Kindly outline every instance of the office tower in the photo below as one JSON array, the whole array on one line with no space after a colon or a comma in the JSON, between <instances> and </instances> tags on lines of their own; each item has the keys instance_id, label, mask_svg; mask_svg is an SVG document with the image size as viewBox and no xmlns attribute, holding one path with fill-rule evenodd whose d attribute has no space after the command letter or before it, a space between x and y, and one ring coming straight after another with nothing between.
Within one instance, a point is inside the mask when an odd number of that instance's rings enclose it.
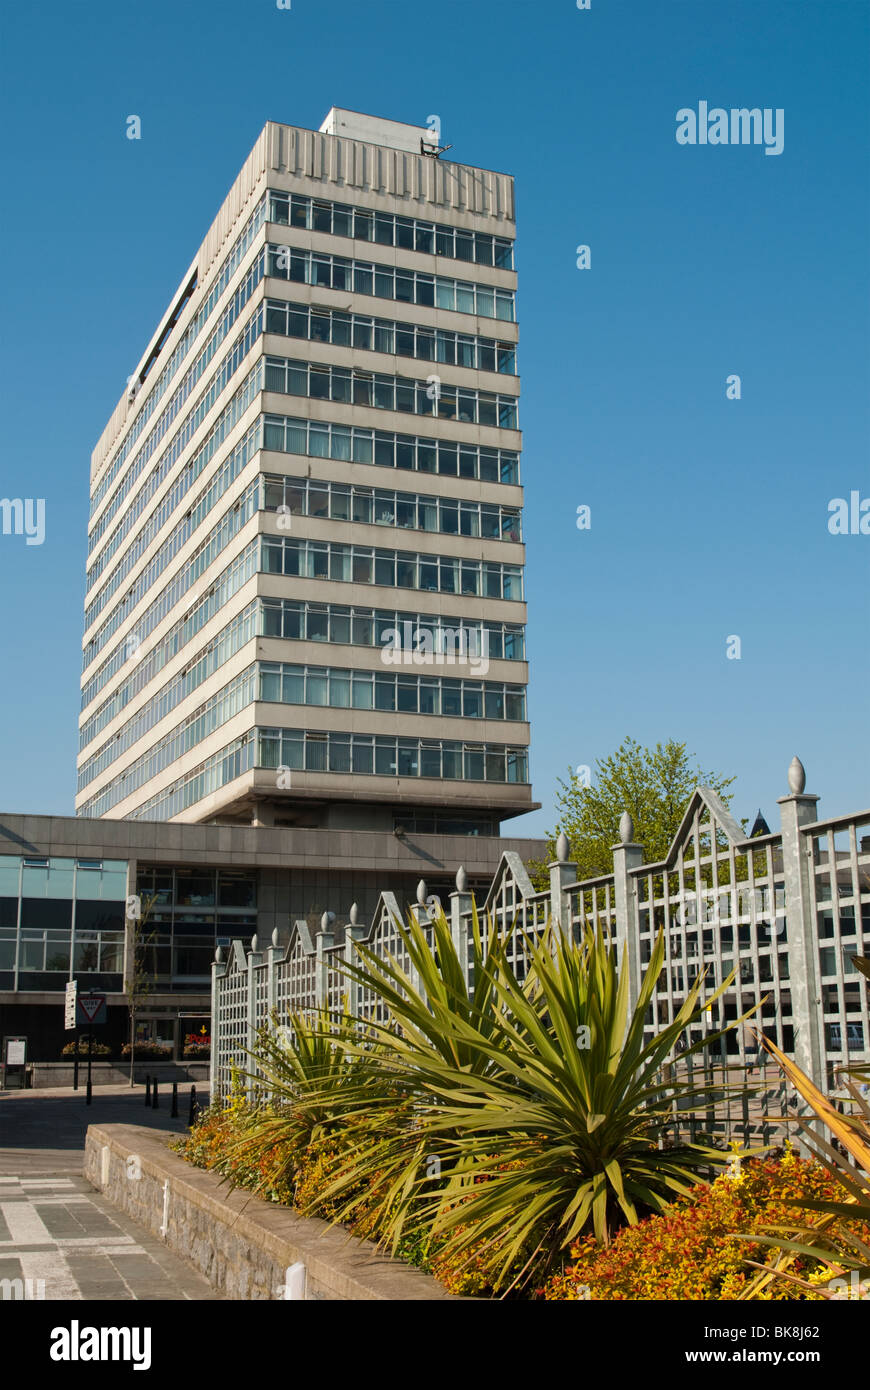
<instances>
[{"instance_id":1,"label":"office tower","mask_svg":"<svg viewBox=\"0 0 870 1390\"><path fill-rule=\"evenodd\" d=\"M92 456L77 815L89 817L498 836L501 821L530 809L515 297L513 180L443 158L432 129L332 109L318 132L267 122L144 353Z\"/></svg>"}]
</instances>

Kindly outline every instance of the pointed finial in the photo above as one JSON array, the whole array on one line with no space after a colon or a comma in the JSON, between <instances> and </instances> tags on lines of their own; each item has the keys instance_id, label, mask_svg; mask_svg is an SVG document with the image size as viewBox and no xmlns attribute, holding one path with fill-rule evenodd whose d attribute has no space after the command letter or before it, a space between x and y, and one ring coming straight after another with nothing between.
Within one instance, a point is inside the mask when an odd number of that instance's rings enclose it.
<instances>
[{"instance_id":1,"label":"pointed finial","mask_svg":"<svg viewBox=\"0 0 870 1390\"><path fill-rule=\"evenodd\" d=\"M803 765L798 757L794 756L789 766L788 773L788 782L789 788L792 794L800 794L804 792L806 783L806 774Z\"/></svg>"},{"instance_id":2,"label":"pointed finial","mask_svg":"<svg viewBox=\"0 0 870 1390\"><path fill-rule=\"evenodd\" d=\"M279 945L280 936L279 931L276 926L273 930L271 938L273 948L277 948Z\"/></svg>"},{"instance_id":3,"label":"pointed finial","mask_svg":"<svg viewBox=\"0 0 870 1390\"><path fill-rule=\"evenodd\" d=\"M221 946L217 946L215 953L215 962L219 964L223 962L224 958L223 948Z\"/></svg>"},{"instance_id":4,"label":"pointed finial","mask_svg":"<svg viewBox=\"0 0 870 1390\"><path fill-rule=\"evenodd\" d=\"M359 912L358 905L355 901L351 906L349 912L349 919L351 926L356 926L358 922Z\"/></svg>"},{"instance_id":5,"label":"pointed finial","mask_svg":"<svg viewBox=\"0 0 870 1390\"><path fill-rule=\"evenodd\" d=\"M558 862L567 862L570 850L567 836L564 832L560 832L557 839L556 850L556 857Z\"/></svg>"},{"instance_id":6,"label":"pointed finial","mask_svg":"<svg viewBox=\"0 0 870 1390\"><path fill-rule=\"evenodd\" d=\"M425 906L428 893L427 886L424 880L422 878L417 885L417 903L421 906Z\"/></svg>"},{"instance_id":7,"label":"pointed finial","mask_svg":"<svg viewBox=\"0 0 870 1390\"><path fill-rule=\"evenodd\" d=\"M323 933L327 932L329 928L329 913L325 911L324 912L321 917L320 926Z\"/></svg>"},{"instance_id":8,"label":"pointed finial","mask_svg":"<svg viewBox=\"0 0 870 1390\"><path fill-rule=\"evenodd\" d=\"M257 952L259 948L258 935L255 933L252 937L251 942L250 949L252 953Z\"/></svg>"},{"instance_id":9,"label":"pointed finial","mask_svg":"<svg viewBox=\"0 0 870 1390\"><path fill-rule=\"evenodd\" d=\"M622 814L619 824L619 835L621 843L625 845L632 843L634 832L634 827L632 817L626 809Z\"/></svg>"},{"instance_id":10,"label":"pointed finial","mask_svg":"<svg viewBox=\"0 0 870 1390\"><path fill-rule=\"evenodd\" d=\"M468 878L466 870L464 866L460 866L457 871L455 880L457 892L466 893L468 886Z\"/></svg>"}]
</instances>

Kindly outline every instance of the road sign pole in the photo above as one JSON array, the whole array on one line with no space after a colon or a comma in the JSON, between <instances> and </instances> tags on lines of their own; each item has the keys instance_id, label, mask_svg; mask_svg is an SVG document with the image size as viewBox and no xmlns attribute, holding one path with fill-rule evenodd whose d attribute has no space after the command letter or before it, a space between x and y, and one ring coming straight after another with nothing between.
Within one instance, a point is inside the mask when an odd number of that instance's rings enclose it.
<instances>
[{"instance_id":1,"label":"road sign pole","mask_svg":"<svg viewBox=\"0 0 870 1390\"><path fill-rule=\"evenodd\" d=\"M88 1060L87 1075L86 1105L90 1106L92 1103L92 1058L93 1034L89 1032L88 1039L88 1049L87 1062Z\"/></svg>"},{"instance_id":2,"label":"road sign pole","mask_svg":"<svg viewBox=\"0 0 870 1390\"><path fill-rule=\"evenodd\" d=\"M79 1030L77 1026L74 1030L74 1066L73 1089L78 1091L79 1064Z\"/></svg>"}]
</instances>

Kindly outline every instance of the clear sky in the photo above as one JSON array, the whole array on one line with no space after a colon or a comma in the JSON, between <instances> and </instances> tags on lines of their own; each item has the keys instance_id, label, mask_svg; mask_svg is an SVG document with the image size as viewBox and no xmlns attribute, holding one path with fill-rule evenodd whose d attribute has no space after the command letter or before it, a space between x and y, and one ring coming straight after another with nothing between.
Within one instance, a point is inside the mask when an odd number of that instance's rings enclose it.
<instances>
[{"instance_id":1,"label":"clear sky","mask_svg":"<svg viewBox=\"0 0 870 1390\"><path fill-rule=\"evenodd\" d=\"M45 498L45 543L0 535L3 755L1 809L73 814L90 451L265 119L317 129L332 104L422 125L436 113L452 159L514 173L517 181L519 301L534 789L543 811L510 823L510 833L542 833L553 825L556 777L613 751L627 733L644 743L684 739L705 768L736 775L735 814L774 818L792 753L800 754L824 815L870 805L868 535L830 535L828 502L870 495L870 2L863 0L595 0L582 12L573 0L294 1L287 11L271 0L150 0L139 4L42 2L2 5L3 275L3 457L0 496ZM784 147L677 144L677 111L699 104L784 110ZM124 138L129 114L142 118L142 140ZM725 399L728 375L740 374L742 399ZM591 268L576 268L578 244L591 247ZM576 528L578 506L591 507L591 529ZM740 637L741 659L727 659L727 638Z\"/></svg>"}]
</instances>

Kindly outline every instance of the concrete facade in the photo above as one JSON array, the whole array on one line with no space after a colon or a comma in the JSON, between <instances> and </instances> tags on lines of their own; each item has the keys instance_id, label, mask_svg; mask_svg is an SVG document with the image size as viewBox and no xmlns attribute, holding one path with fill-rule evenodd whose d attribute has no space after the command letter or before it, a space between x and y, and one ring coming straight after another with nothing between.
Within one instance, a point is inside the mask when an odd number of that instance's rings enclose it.
<instances>
[{"instance_id":1,"label":"concrete facade","mask_svg":"<svg viewBox=\"0 0 870 1390\"><path fill-rule=\"evenodd\" d=\"M333 109L318 132L267 122L93 451L77 814L81 817L380 832L387 839L355 867L390 869L395 825L497 836L501 820L534 809L528 780L525 633L517 418L513 180L422 153L429 130ZM416 633L463 626L487 643L487 669L469 659L386 664L383 636L389 612L414 616ZM293 637L272 632L277 602L306 607ZM285 448L273 448L278 418L306 425L306 453L288 424ZM306 337L274 330L305 317ZM394 436L394 465L378 463L387 443ZM273 389L281 371L288 391Z\"/></svg>"}]
</instances>

